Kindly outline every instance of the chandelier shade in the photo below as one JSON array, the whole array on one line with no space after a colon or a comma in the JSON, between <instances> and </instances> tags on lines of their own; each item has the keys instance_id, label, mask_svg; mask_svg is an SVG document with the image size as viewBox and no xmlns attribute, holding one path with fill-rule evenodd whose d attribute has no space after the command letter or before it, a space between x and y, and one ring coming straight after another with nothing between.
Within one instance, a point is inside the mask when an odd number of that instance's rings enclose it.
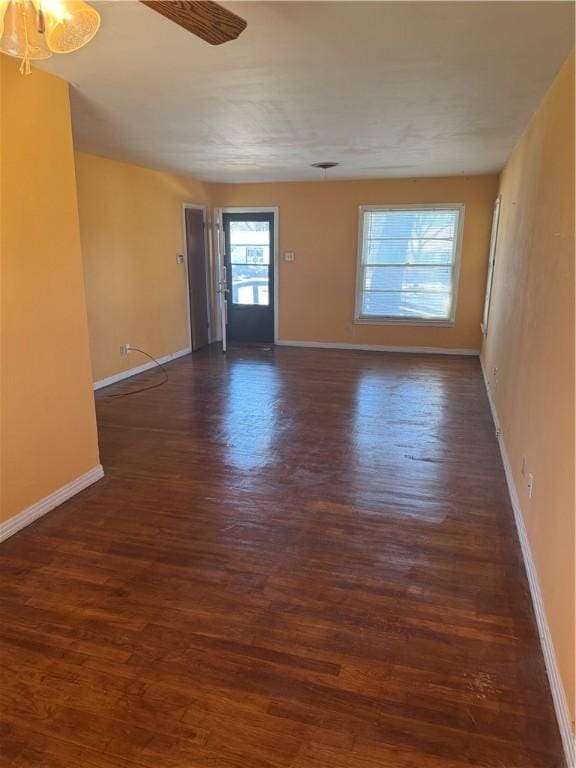
<instances>
[{"instance_id":1,"label":"chandelier shade","mask_svg":"<svg viewBox=\"0 0 576 768\"><path fill-rule=\"evenodd\" d=\"M2 37L0 39L0 50L8 55L20 58L26 57L31 60L39 60L49 58L52 54L47 45L45 35L38 31L37 10L31 0L22 0L18 2L10 2L4 5Z\"/></svg>"},{"instance_id":2,"label":"chandelier shade","mask_svg":"<svg viewBox=\"0 0 576 768\"><path fill-rule=\"evenodd\" d=\"M58 4L63 10L62 18L57 20L57 16L52 17L52 23L47 26L46 35L48 47L55 53L66 53L75 51L87 44L98 31L100 24L100 16L98 12L82 0L62 0ZM51 3L46 2L47 13Z\"/></svg>"},{"instance_id":3,"label":"chandelier shade","mask_svg":"<svg viewBox=\"0 0 576 768\"><path fill-rule=\"evenodd\" d=\"M95 9L82 0L0 0L0 51L22 59L21 72L28 74L30 70L30 61L49 58L54 53L66 53L75 51L87 44L97 32L100 26L100 15Z\"/></svg>"}]
</instances>

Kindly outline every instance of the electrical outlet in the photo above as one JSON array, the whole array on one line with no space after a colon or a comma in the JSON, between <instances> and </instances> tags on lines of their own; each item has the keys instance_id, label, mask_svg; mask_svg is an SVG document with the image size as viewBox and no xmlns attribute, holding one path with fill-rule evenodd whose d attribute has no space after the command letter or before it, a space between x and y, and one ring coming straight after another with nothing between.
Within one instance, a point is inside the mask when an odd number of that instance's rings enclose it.
<instances>
[{"instance_id":1,"label":"electrical outlet","mask_svg":"<svg viewBox=\"0 0 576 768\"><path fill-rule=\"evenodd\" d=\"M127 344L122 344L120 347L120 353L122 356L126 355L131 351L131 347L130 343L125 343Z\"/></svg>"},{"instance_id":2,"label":"electrical outlet","mask_svg":"<svg viewBox=\"0 0 576 768\"><path fill-rule=\"evenodd\" d=\"M493 369L493 378L496 383L497 383L498 379L498 369L499 368L495 367Z\"/></svg>"},{"instance_id":3,"label":"electrical outlet","mask_svg":"<svg viewBox=\"0 0 576 768\"><path fill-rule=\"evenodd\" d=\"M528 498L532 498L533 493L534 481L533 475L531 472L528 476L527 486L528 492Z\"/></svg>"}]
</instances>

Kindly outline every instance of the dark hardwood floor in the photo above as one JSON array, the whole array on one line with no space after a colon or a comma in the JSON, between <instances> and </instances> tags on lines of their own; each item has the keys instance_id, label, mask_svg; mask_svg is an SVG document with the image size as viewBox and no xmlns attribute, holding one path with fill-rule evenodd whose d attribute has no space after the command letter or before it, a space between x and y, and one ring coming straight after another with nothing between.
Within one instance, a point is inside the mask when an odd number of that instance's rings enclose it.
<instances>
[{"instance_id":1,"label":"dark hardwood floor","mask_svg":"<svg viewBox=\"0 0 576 768\"><path fill-rule=\"evenodd\" d=\"M100 392L96 400L105 479L1 545L1 765L52 768L499 768L560 768L561 748L511 510L479 364L477 359L292 349L235 348L226 357L211 349L170 364L167 385L132 397L109 397L156 381L153 371Z\"/></svg>"}]
</instances>

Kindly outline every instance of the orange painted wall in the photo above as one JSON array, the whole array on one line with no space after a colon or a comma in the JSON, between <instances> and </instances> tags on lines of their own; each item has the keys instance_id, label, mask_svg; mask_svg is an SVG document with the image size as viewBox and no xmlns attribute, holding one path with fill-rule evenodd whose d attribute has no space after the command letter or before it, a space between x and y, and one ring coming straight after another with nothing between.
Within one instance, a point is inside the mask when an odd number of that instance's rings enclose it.
<instances>
[{"instance_id":1,"label":"orange painted wall","mask_svg":"<svg viewBox=\"0 0 576 768\"><path fill-rule=\"evenodd\" d=\"M182 203L207 205L207 193L204 185L194 180L77 152L76 166L82 247L84 263L93 374L96 381L149 361L137 353L120 356L120 344L129 343L157 357L182 350L189 345L186 265L176 263L176 255L183 252Z\"/></svg>"},{"instance_id":2,"label":"orange painted wall","mask_svg":"<svg viewBox=\"0 0 576 768\"><path fill-rule=\"evenodd\" d=\"M30 78L19 75L19 61L0 55L1 109L1 338L2 360L1 395L1 489L0 520L6 520L98 465L99 459L92 388L74 168L74 162L67 83L36 69Z\"/></svg>"},{"instance_id":3,"label":"orange painted wall","mask_svg":"<svg viewBox=\"0 0 576 768\"><path fill-rule=\"evenodd\" d=\"M556 79L508 161L501 178L501 214L488 335L482 353L522 509L566 695L574 719L575 705L575 611L574 378L575 351L574 280L574 53ZM528 498L527 473L534 474L533 498ZM521 472L523 455L526 459L526 475Z\"/></svg>"},{"instance_id":4,"label":"orange painted wall","mask_svg":"<svg viewBox=\"0 0 576 768\"><path fill-rule=\"evenodd\" d=\"M497 176L473 176L471 177L287 183L227 184L209 184L210 195L216 207L279 206L280 255L286 250L295 251L295 262L279 261L279 335L282 340L314 341L364 344L479 349L481 344L480 325L485 283L492 209L498 186ZM359 205L370 204L461 203L466 206L456 325L450 328L445 327L353 324L354 311Z\"/></svg>"},{"instance_id":5,"label":"orange painted wall","mask_svg":"<svg viewBox=\"0 0 576 768\"><path fill-rule=\"evenodd\" d=\"M215 185L89 155L76 153L76 171L94 381L102 379L147 361L139 355L120 356L120 344L131 343L158 357L180 350L189 345L185 266L176 264L175 255L183 251L181 213L183 202L219 206L280 206L280 250L296 250L296 262L279 262L280 338L288 340L336 341L347 343L480 349L481 337L479 326L483 299L492 205L498 188L496 176L461 178L349 182ZM367 203L465 202L466 209L459 298L456 325L451 328L353 325L358 216L358 205Z\"/></svg>"}]
</instances>

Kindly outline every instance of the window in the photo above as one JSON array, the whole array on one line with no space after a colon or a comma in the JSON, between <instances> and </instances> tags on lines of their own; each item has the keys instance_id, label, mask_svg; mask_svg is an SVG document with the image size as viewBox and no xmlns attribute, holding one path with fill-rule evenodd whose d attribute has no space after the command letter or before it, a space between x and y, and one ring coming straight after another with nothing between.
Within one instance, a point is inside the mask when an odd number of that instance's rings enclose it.
<instances>
[{"instance_id":1,"label":"window","mask_svg":"<svg viewBox=\"0 0 576 768\"><path fill-rule=\"evenodd\" d=\"M460 245L464 211L464 205L457 204L429 206L365 206L360 208L360 220L356 312L356 322L386 322L404 324L453 324L456 307Z\"/></svg>"}]
</instances>

